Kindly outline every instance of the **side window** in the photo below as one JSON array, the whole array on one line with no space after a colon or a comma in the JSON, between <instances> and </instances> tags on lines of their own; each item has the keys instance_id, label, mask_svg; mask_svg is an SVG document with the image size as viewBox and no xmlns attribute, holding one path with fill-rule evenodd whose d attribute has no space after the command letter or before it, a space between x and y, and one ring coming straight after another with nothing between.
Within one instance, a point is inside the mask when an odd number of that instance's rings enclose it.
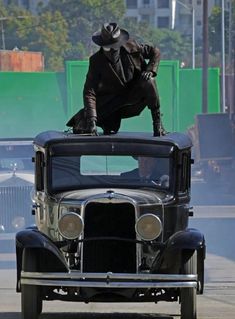
<instances>
[{"instance_id":1,"label":"side window","mask_svg":"<svg viewBox=\"0 0 235 319\"><path fill-rule=\"evenodd\" d=\"M189 154L187 153L183 153L182 155L181 164L179 172L179 192L185 193L186 192L187 192L190 186L190 161Z\"/></svg>"},{"instance_id":2,"label":"side window","mask_svg":"<svg viewBox=\"0 0 235 319\"><path fill-rule=\"evenodd\" d=\"M42 152L38 151L37 153L36 151L35 169L35 183L36 191L43 191L44 189L44 154Z\"/></svg>"}]
</instances>

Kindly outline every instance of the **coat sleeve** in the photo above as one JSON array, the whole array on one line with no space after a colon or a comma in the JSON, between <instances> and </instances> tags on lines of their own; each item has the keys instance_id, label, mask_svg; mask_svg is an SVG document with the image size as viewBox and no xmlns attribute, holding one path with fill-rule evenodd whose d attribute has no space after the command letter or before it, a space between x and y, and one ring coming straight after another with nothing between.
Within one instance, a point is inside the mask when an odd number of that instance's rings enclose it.
<instances>
[{"instance_id":1,"label":"coat sleeve","mask_svg":"<svg viewBox=\"0 0 235 319\"><path fill-rule=\"evenodd\" d=\"M160 61L160 50L157 48L147 44L139 44L141 53L144 59L148 59L149 60L146 67L146 71L150 71L152 72L154 76L156 76L158 72L158 69Z\"/></svg>"},{"instance_id":2,"label":"coat sleeve","mask_svg":"<svg viewBox=\"0 0 235 319\"><path fill-rule=\"evenodd\" d=\"M97 118L96 105L96 97L99 80L99 73L95 62L93 58L91 57L89 61L89 66L83 91L83 97L85 112L85 116L87 119L92 118Z\"/></svg>"}]
</instances>

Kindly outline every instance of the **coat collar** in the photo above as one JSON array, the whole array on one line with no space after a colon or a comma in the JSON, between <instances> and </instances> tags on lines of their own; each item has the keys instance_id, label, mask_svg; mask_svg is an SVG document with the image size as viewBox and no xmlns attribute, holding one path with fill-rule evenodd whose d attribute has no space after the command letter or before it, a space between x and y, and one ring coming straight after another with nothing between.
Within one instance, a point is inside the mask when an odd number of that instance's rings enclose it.
<instances>
[{"instance_id":1,"label":"coat collar","mask_svg":"<svg viewBox=\"0 0 235 319\"><path fill-rule=\"evenodd\" d=\"M130 40L128 41L122 46L127 52L131 54L132 53L138 52L140 51L139 48L138 44L133 40Z\"/></svg>"},{"instance_id":2,"label":"coat collar","mask_svg":"<svg viewBox=\"0 0 235 319\"><path fill-rule=\"evenodd\" d=\"M103 50L101 47L99 51L98 51L101 57L104 61L104 63L101 62L102 67L104 72L105 72L105 68L107 68L107 72L108 74L112 74L113 76L113 78L115 78L117 83L123 87L125 86L124 82L120 78L113 68L111 63L108 59L103 53L102 50Z\"/></svg>"}]
</instances>

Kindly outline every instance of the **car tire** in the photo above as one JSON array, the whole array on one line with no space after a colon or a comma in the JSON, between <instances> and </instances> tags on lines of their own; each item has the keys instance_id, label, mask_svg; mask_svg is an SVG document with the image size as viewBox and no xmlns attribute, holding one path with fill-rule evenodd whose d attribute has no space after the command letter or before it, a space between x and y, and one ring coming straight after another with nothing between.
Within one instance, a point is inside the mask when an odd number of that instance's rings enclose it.
<instances>
[{"instance_id":1,"label":"car tire","mask_svg":"<svg viewBox=\"0 0 235 319\"><path fill-rule=\"evenodd\" d=\"M42 299L40 286L34 285L26 285L22 284L21 287L21 304L22 318L25 319L38 319L39 316L42 311ZM23 270L26 271L32 272L37 271L37 257L34 251L30 249L25 249L23 253Z\"/></svg>"},{"instance_id":2,"label":"car tire","mask_svg":"<svg viewBox=\"0 0 235 319\"><path fill-rule=\"evenodd\" d=\"M197 292L196 288L181 288L180 292L181 306L181 319L196 319L197 317L196 301L197 297ZM197 274L197 251L195 251L191 257L185 261L182 268L183 268L183 273L186 274Z\"/></svg>"}]
</instances>

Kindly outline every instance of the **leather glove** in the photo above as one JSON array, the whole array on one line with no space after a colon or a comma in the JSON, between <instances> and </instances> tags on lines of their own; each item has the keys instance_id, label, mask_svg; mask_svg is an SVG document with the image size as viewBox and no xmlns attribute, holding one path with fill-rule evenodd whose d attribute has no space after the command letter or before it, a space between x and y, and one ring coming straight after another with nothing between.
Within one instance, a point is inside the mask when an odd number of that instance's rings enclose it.
<instances>
[{"instance_id":1,"label":"leather glove","mask_svg":"<svg viewBox=\"0 0 235 319\"><path fill-rule=\"evenodd\" d=\"M150 71L143 71L141 74L141 78L144 80L148 81L153 75L154 74Z\"/></svg>"},{"instance_id":2,"label":"leather glove","mask_svg":"<svg viewBox=\"0 0 235 319\"><path fill-rule=\"evenodd\" d=\"M90 118L92 119L87 120L87 133L90 133L94 135L98 135L97 130L96 123L96 119L94 118Z\"/></svg>"}]
</instances>

